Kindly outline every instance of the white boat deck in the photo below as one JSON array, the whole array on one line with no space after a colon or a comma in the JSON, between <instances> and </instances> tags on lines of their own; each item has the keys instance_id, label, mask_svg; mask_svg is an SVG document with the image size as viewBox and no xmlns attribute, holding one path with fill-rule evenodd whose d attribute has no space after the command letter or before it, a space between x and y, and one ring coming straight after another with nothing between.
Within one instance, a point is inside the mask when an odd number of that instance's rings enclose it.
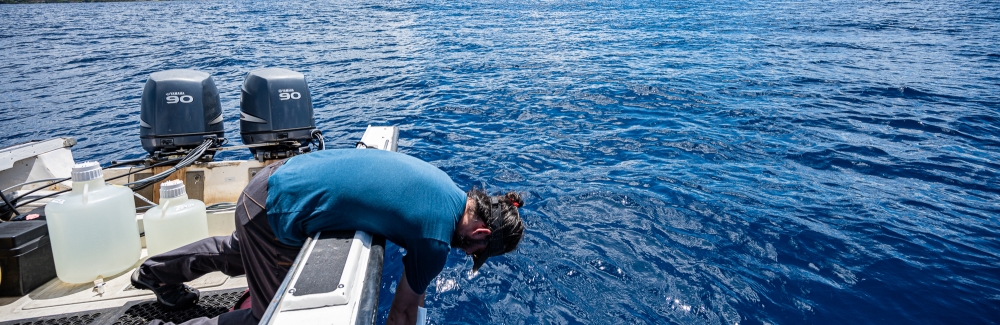
<instances>
[{"instance_id":1,"label":"white boat deck","mask_svg":"<svg viewBox=\"0 0 1000 325\"><path fill-rule=\"evenodd\" d=\"M67 284L55 278L24 297L0 297L0 322L36 318L63 314L122 307L130 302L140 300L154 300L155 298L151 291L137 289L131 286L130 275L134 268L126 272L105 279L104 294L95 292L93 284ZM221 290L247 288L245 277L230 277L218 272L214 272L192 281L187 284L203 292ZM143 253L145 261L145 249Z\"/></svg>"}]
</instances>

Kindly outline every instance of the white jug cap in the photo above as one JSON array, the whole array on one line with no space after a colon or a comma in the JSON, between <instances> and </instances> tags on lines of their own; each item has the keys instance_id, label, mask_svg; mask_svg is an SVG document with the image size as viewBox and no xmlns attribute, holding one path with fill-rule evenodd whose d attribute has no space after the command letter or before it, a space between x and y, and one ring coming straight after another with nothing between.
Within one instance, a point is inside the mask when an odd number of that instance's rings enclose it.
<instances>
[{"instance_id":1,"label":"white jug cap","mask_svg":"<svg viewBox=\"0 0 1000 325\"><path fill-rule=\"evenodd\" d=\"M181 180L173 180L162 183L160 186L160 198L164 198L166 199L178 197L182 195L186 194L185 186Z\"/></svg>"},{"instance_id":2,"label":"white jug cap","mask_svg":"<svg viewBox=\"0 0 1000 325\"><path fill-rule=\"evenodd\" d=\"M71 178L73 182L87 181L103 177L103 174L99 163L95 161L90 161L88 162L78 163L73 166L71 173Z\"/></svg>"}]
</instances>

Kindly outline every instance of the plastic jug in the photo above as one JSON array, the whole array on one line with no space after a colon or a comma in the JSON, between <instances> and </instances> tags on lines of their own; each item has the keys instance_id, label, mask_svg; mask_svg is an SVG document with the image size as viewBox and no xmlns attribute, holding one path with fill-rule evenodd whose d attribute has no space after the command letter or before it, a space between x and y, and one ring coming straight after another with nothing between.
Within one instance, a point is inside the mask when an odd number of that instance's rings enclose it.
<instances>
[{"instance_id":1,"label":"plastic jug","mask_svg":"<svg viewBox=\"0 0 1000 325\"><path fill-rule=\"evenodd\" d=\"M97 162L86 162L74 165L71 173L72 191L52 200L46 205L45 210L56 272L57 276L61 281L69 283L84 283L91 282L99 277L109 277L128 270L140 259L141 248L132 190L126 187L106 184L100 166Z\"/></svg>"},{"instance_id":2,"label":"plastic jug","mask_svg":"<svg viewBox=\"0 0 1000 325\"><path fill-rule=\"evenodd\" d=\"M148 210L142 218L146 236L146 245L148 256L157 255L208 237L208 230L205 204L199 200L189 199L186 193L184 184L179 180L161 183L159 205Z\"/></svg>"}]
</instances>

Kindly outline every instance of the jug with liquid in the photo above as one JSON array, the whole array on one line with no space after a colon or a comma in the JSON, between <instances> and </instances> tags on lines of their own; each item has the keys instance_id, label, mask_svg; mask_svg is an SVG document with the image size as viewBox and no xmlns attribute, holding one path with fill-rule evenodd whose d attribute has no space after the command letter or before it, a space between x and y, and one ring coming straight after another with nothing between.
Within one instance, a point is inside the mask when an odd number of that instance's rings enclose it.
<instances>
[{"instance_id":1,"label":"jug with liquid","mask_svg":"<svg viewBox=\"0 0 1000 325\"><path fill-rule=\"evenodd\" d=\"M45 210L57 277L62 281L68 283L83 283L90 282L100 277L109 277L130 269L140 259L141 247L132 190L122 186L106 184L100 165L96 162L87 162L74 165L71 173L72 191L59 196L48 203Z\"/></svg>"},{"instance_id":2,"label":"jug with liquid","mask_svg":"<svg viewBox=\"0 0 1000 325\"><path fill-rule=\"evenodd\" d=\"M149 256L157 255L208 237L208 230L205 204L201 201L188 198L183 182L178 180L161 183L159 205L148 210L143 217L143 223L145 231L147 252Z\"/></svg>"}]
</instances>

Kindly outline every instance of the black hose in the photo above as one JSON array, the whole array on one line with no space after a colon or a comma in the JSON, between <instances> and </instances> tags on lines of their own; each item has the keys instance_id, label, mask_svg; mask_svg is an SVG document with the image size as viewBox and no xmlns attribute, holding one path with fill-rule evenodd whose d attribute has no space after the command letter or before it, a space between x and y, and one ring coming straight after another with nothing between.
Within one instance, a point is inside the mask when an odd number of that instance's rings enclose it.
<instances>
[{"instance_id":1,"label":"black hose","mask_svg":"<svg viewBox=\"0 0 1000 325\"><path fill-rule=\"evenodd\" d=\"M206 209L207 211L226 210L231 209L236 207L236 204L233 202L219 202L221 203L217 203L207 206Z\"/></svg>"},{"instance_id":2,"label":"black hose","mask_svg":"<svg viewBox=\"0 0 1000 325\"><path fill-rule=\"evenodd\" d=\"M167 170L145 179L130 183L124 184L129 187L134 191L137 191L144 188L161 181L180 169L189 166L203 155L207 149L218 141L216 138L207 138L203 143L194 149L191 150L179 163Z\"/></svg>"},{"instance_id":3,"label":"black hose","mask_svg":"<svg viewBox=\"0 0 1000 325\"><path fill-rule=\"evenodd\" d=\"M2 190L2 192L5 192L12 189L26 185L43 182L49 182L53 181L60 182L67 180L65 178L59 179L61 178L50 178L46 179L42 179L31 181L20 183L9 187ZM50 183L45 186L46 187L53 185L55 183Z\"/></svg>"},{"instance_id":4,"label":"black hose","mask_svg":"<svg viewBox=\"0 0 1000 325\"><path fill-rule=\"evenodd\" d=\"M71 189L67 189L60 191L56 192L40 197L24 202L22 202L16 206L18 206L18 207L26 205L42 199L54 196L58 194L60 194L71 191ZM21 198L25 197L22 194Z\"/></svg>"},{"instance_id":5,"label":"black hose","mask_svg":"<svg viewBox=\"0 0 1000 325\"><path fill-rule=\"evenodd\" d=\"M128 176L132 175L139 172L147 170L152 168L170 164L175 163L181 160L181 158L175 158L158 163L145 167L139 168L128 172L128 173L110 178L105 180L108 181Z\"/></svg>"},{"instance_id":6,"label":"black hose","mask_svg":"<svg viewBox=\"0 0 1000 325\"><path fill-rule=\"evenodd\" d=\"M106 179L108 181L128 176L132 174L140 172L148 169L165 165L166 165L177 161L181 159L172 159L135 170L125 174ZM71 191L71 189L67 189L49 194L41 197L35 198L29 201L22 202L16 206L20 207L30 203L59 194ZM22 195L18 197L18 200L41 189L43 188L38 188ZM65 179L68 180L69 178Z\"/></svg>"},{"instance_id":7,"label":"black hose","mask_svg":"<svg viewBox=\"0 0 1000 325\"><path fill-rule=\"evenodd\" d=\"M312 131L312 134L311 134L313 138L317 139L318 144L317 145L317 150L325 150L325 141L323 137L322 132L317 129Z\"/></svg>"},{"instance_id":8,"label":"black hose","mask_svg":"<svg viewBox=\"0 0 1000 325\"><path fill-rule=\"evenodd\" d=\"M57 180L45 185L46 186L39 187L26 193L25 193L14 199L16 201L21 199L33 193L48 187L67 180L69 180L72 178L62 178L64 179ZM18 204L18 206L22 206L26 203L21 203L23 204ZM32 202L34 201L29 201Z\"/></svg>"},{"instance_id":9,"label":"black hose","mask_svg":"<svg viewBox=\"0 0 1000 325\"><path fill-rule=\"evenodd\" d=\"M4 203L10 210L14 216L18 215L18 211L16 210L16 206L10 201L7 198L1 191L0 194L0 199L1 197Z\"/></svg>"},{"instance_id":10,"label":"black hose","mask_svg":"<svg viewBox=\"0 0 1000 325\"><path fill-rule=\"evenodd\" d=\"M136 158L138 159L134 159L121 161L114 160L111 165L106 168L111 168L123 165L132 165L139 164L145 161L145 158Z\"/></svg>"},{"instance_id":11,"label":"black hose","mask_svg":"<svg viewBox=\"0 0 1000 325\"><path fill-rule=\"evenodd\" d=\"M155 167L156 167L171 163L180 160L178 159L173 159L167 161L155 164L148 167L141 168L130 172L125 174L106 179L108 181L131 175L138 172ZM13 200L15 201L19 200L25 197L38 191L61 182L72 179L70 178L64 178L52 182L44 186L35 189L23 194ZM31 202L38 201L36 200L27 201L17 205L19 207ZM113 164L107 168L118 166ZM64 193L64 191L56 193Z\"/></svg>"},{"instance_id":12,"label":"black hose","mask_svg":"<svg viewBox=\"0 0 1000 325\"><path fill-rule=\"evenodd\" d=\"M170 164L182 159L177 159L173 159L158 163L150 166L137 169L129 172L125 174L106 179L108 181L128 176L148 169L161 166ZM16 207L20 207L33 202L59 194L67 192L72 189L68 189L53 193L24 202L20 202ZM14 200L18 200L46 187L41 187L34 190L28 192L20 196ZM62 181L68 180L71 178L67 178L60 181L54 182L46 186L47 187Z\"/></svg>"},{"instance_id":13,"label":"black hose","mask_svg":"<svg viewBox=\"0 0 1000 325\"><path fill-rule=\"evenodd\" d=\"M21 195L13 200L16 201L40 190L48 187L71 179L70 177L55 180L43 186L37 188ZM132 171L128 173L107 179L106 181L108 181L123 177L154 167L173 162L180 159L173 159L147 167ZM142 161L145 159L138 159L121 162L114 163L103 169L113 168L118 166L131 164L135 161ZM18 185L26 185L33 182L26 182ZM21 204L17 206L22 206L25 204ZM33 203L34 201L28 201Z\"/></svg>"},{"instance_id":14,"label":"black hose","mask_svg":"<svg viewBox=\"0 0 1000 325\"><path fill-rule=\"evenodd\" d=\"M174 172L191 164L203 155L207 148L214 144L217 140L213 138L208 138L199 146L191 151L176 165L170 169L148 178L135 182L124 184L134 191L140 190L164 179ZM178 160L176 159L169 160L123 174L106 180L107 181L123 177L151 168L171 163ZM39 200L70 191L69 189L53 193L24 202L17 204L16 208ZM15 201L25 197L25 196L52 185L71 178L67 178L51 183L45 187L41 187L19 196ZM112 164L109 168L130 163L129 161ZM5 195L3 198L6 204L7 202Z\"/></svg>"}]
</instances>

